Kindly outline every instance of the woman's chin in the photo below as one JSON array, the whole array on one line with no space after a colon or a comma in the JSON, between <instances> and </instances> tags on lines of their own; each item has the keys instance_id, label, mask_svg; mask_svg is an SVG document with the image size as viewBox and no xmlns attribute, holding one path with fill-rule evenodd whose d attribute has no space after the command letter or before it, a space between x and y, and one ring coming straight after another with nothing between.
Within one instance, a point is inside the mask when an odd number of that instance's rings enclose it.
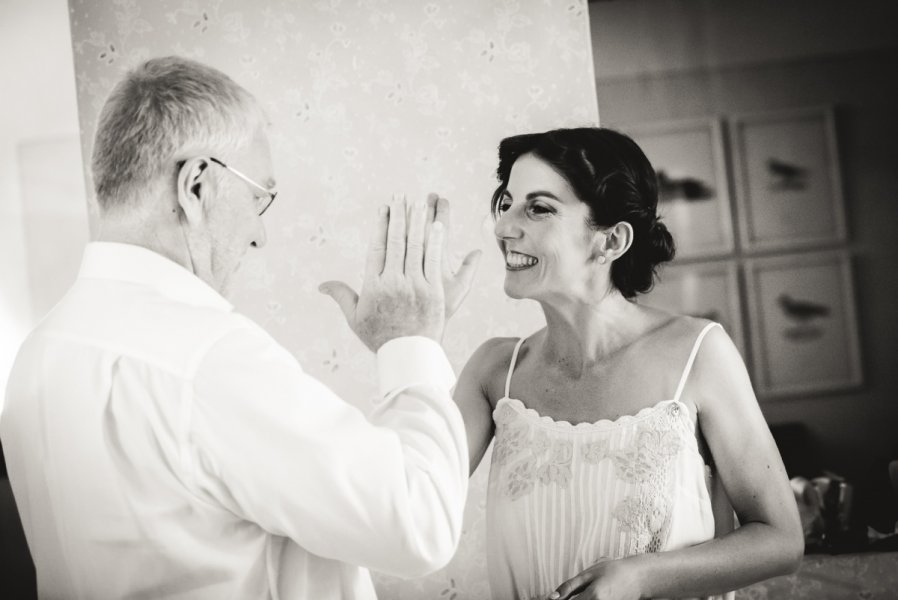
<instances>
[{"instance_id":1,"label":"woman's chin","mask_svg":"<svg viewBox=\"0 0 898 600\"><path fill-rule=\"evenodd\" d=\"M507 276L504 283L504 291L508 297L517 300L526 298L527 296L525 292L520 285L515 285L515 283L509 281Z\"/></svg>"}]
</instances>

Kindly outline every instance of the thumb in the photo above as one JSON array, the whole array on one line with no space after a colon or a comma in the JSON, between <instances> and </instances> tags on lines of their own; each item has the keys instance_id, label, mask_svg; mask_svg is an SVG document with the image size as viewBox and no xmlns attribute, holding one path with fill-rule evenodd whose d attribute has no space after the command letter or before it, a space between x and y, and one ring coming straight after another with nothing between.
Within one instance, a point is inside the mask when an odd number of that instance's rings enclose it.
<instances>
[{"instance_id":1,"label":"thumb","mask_svg":"<svg viewBox=\"0 0 898 600\"><path fill-rule=\"evenodd\" d=\"M478 249L471 252L465 257L455 276L457 284L463 292L463 295L466 295L471 286L482 256L482 251Z\"/></svg>"},{"instance_id":2,"label":"thumb","mask_svg":"<svg viewBox=\"0 0 898 600\"><path fill-rule=\"evenodd\" d=\"M548 600L568 600L575 594L584 590L591 579L583 573L582 573L565 582L548 596Z\"/></svg>"},{"instance_id":3,"label":"thumb","mask_svg":"<svg viewBox=\"0 0 898 600\"><path fill-rule=\"evenodd\" d=\"M350 287L346 284L340 281L328 281L321 284L319 287L320 292L329 296L337 303L344 315L347 321L351 322L358 302L358 294Z\"/></svg>"}]
</instances>

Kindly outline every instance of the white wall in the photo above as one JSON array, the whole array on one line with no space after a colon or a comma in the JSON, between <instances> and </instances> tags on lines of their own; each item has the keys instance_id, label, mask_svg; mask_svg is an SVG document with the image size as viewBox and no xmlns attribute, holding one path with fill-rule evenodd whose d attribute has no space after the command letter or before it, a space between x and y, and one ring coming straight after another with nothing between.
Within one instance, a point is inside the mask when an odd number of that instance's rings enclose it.
<instances>
[{"instance_id":1,"label":"white wall","mask_svg":"<svg viewBox=\"0 0 898 600\"><path fill-rule=\"evenodd\" d=\"M45 198L40 207L30 207L23 204L21 174L19 157L22 150L73 138L79 135L73 63L66 0L0 0L0 79L3 83L0 93L0 390L4 389L15 352L24 336L44 311L45 302L37 311L33 304L33 297L44 298L53 294L45 292L48 285L52 290L67 277L75 277L70 265L63 272L45 273L29 279L29 248L59 246L58 241L46 237L48 219L39 219L29 233L25 226L27 216L38 212L51 219L56 207L65 204L66 198ZM43 158L42 172L51 177L56 173L71 173L71 164L59 164L52 153ZM76 212L75 221L67 221L67 226L87 222L82 192L65 211L70 216L73 208ZM76 240L86 238L86 232L68 229ZM3 401L0 393L0 410Z\"/></svg>"}]
</instances>

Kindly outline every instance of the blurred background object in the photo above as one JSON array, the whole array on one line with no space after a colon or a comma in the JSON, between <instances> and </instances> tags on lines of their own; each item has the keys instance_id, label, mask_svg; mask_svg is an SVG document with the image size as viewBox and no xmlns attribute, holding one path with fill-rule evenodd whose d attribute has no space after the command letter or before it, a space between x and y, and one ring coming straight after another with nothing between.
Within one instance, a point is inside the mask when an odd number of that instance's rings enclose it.
<instances>
[{"instance_id":1,"label":"blurred background object","mask_svg":"<svg viewBox=\"0 0 898 600\"><path fill-rule=\"evenodd\" d=\"M74 281L82 248L88 239L86 200L82 175L73 60L66 2L62 0L0 0L0 74L4 83L0 95L0 390L4 390L15 353L28 331L59 298L63 291ZM37 598L34 571L3 463L0 467L0 598ZM4 394L0 394L1 412Z\"/></svg>"}]
</instances>

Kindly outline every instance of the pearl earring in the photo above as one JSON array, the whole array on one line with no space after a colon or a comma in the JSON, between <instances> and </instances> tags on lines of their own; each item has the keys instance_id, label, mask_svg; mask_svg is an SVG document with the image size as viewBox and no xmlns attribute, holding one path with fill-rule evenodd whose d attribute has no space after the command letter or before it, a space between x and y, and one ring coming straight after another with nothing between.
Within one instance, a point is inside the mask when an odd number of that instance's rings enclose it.
<instances>
[{"instance_id":1,"label":"pearl earring","mask_svg":"<svg viewBox=\"0 0 898 600\"><path fill-rule=\"evenodd\" d=\"M605 264L606 262L606 258L604 255L600 255L598 258L599 265L600 264Z\"/></svg>"}]
</instances>

